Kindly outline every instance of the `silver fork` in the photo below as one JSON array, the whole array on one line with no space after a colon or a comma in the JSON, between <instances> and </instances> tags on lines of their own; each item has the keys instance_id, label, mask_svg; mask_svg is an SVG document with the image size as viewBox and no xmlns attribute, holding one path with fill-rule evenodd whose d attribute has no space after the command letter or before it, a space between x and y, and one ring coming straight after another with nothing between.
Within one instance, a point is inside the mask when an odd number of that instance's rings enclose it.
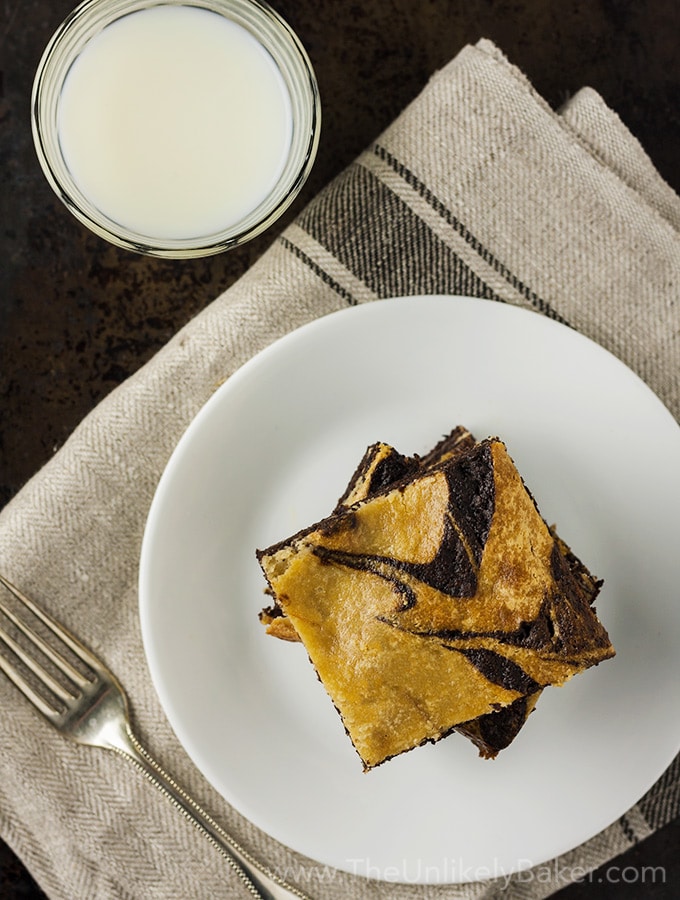
<instances>
[{"instance_id":1,"label":"silver fork","mask_svg":"<svg viewBox=\"0 0 680 900\"><path fill-rule=\"evenodd\" d=\"M286 882L270 869L260 864L233 838L222 829L163 769L142 746L131 730L126 694L118 681L105 665L75 637L0 574L0 582L20 603L15 609L8 606L5 598L0 595L0 611L29 640L18 643L0 623L0 639L35 677L45 693L33 686L6 654L0 653L0 668L55 728L65 736L79 743L112 750L130 759L182 814L194 824L223 856L251 895L262 900L281 900L292 897L309 900L308 896ZM48 642L27 622L26 609L42 623L51 635ZM75 667L64 652L56 649L51 638L60 642L82 663L87 674ZM64 677L58 679L45 667L44 658L49 659Z\"/></svg>"}]
</instances>

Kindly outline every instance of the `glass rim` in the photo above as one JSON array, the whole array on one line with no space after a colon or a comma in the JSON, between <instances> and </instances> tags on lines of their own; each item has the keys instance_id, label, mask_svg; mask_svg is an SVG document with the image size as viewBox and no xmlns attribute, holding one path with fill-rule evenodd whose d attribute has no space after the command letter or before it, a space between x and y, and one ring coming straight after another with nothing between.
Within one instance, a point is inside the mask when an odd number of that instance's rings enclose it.
<instances>
[{"instance_id":1,"label":"glass rim","mask_svg":"<svg viewBox=\"0 0 680 900\"><path fill-rule=\"evenodd\" d=\"M245 243L268 229L289 207L306 181L315 160L319 142L321 115L320 94L312 64L302 43L289 24L263 0L85 0L70 13L53 34L42 55L34 78L31 99L31 125L36 153L45 177L59 199L80 222L100 237L117 246L146 255L169 258L187 258L213 255ZM88 42L105 27L128 14L157 6L189 6L215 12L245 27L272 56L283 78L290 96L292 115L292 132L291 146L282 172L274 186L260 204L238 222L213 233L189 238L155 238L120 224L98 209L79 188L67 166L59 145L57 114L60 93L68 70Z\"/></svg>"}]
</instances>

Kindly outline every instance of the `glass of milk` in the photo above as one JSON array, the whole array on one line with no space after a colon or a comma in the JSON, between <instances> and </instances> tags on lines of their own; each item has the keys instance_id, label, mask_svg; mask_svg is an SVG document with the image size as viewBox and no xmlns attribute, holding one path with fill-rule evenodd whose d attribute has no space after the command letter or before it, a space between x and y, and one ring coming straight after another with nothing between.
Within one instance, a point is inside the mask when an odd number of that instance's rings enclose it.
<instances>
[{"instance_id":1,"label":"glass of milk","mask_svg":"<svg viewBox=\"0 0 680 900\"><path fill-rule=\"evenodd\" d=\"M61 25L46 48L35 76L32 99L32 128L39 161L50 184L72 213L96 234L126 249L163 257L195 257L217 253L248 240L270 226L292 202L308 176L318 148L321 101L310 60L296 35L277 13L259 0L84 0Z\"/></svg>"}]
</instances>

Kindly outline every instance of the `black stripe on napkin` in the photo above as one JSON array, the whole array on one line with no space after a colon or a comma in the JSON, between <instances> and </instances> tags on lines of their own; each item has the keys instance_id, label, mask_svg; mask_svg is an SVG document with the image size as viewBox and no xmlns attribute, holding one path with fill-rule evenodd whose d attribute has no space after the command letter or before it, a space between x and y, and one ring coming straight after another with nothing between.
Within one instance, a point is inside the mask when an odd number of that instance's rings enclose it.
<instances>
[{"instance_id":1,"label":"black stripe on napkin","mask_svg":"<svg viewBox=\"0 0 680 900\"><path fill-rule=\"evenodd\" d=\"M551 307L549 303L540 297L526 285L487 249L423 182L410 170L387 150L379 144L374 144L373 153L388 165L436 211L469 245L476 253L519 293L527 299L539 311L563 324L568 324L564 318Z\"/></svg>"},{"instance_id":2,"label":"black stripe on napkin","mask_svg":"<svg viewBox=\"0 0 680 900\"><path fill-rule=\"evenodd\" d=\"M656 783L642 799L637 806L652 829L656 830L670 821L680 815L680 755L678 755L670 766Z\"/></svg>"},{"instance_id":3,"label":"black stripe on napkin","mask_svg":"<svg viewBox=\"0 0 680 900\"><path fill-rule=\"evenodd\" d=\"M420 294L461 294L502 301L500 297L476 274L390 189L371 172L359 164L355 164L329 186L298 218L297 224L326 249L346 268L380 297ZM318 261L305 260L328 284L335 280L322 272ZM306 256L297 250L298 258Z\"/></svg>"},{"instance_id":4,"label":"black stripe on napkin","mask_svg":"<svg viewBox=\"0 0 680 900\"><path fill-rule=\"evenodd\" d=\"M285 237L286 236L280 236L280 243L313 271L328 286L346 300L349 305L357 305L357 301L337 280L333 278L307 254Z\"/></svg>"}]
</instances>

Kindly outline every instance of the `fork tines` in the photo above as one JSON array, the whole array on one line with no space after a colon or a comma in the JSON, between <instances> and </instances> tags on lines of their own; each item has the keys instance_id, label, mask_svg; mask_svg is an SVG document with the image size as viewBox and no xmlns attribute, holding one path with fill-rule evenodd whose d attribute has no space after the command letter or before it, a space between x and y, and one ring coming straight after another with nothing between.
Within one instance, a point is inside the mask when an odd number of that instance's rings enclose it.
<instances>
[{"instance_id":1,"label":"fork tines","mask_svg":"<svg viewBox=\"0 0 680 900\"><path fill-rule=\"evenodd\" d=\"M94 672L87 674L76 667L71 658L74 653L87 661L87 652L78 641L0 574L0 582L17 602L11 604L5 592L0 592L0 612L4 617L0 622L0 647L4 646L5 652L0 651L0 667L13 682L48 719L61 716L70 702L79 697L83 687L94 680Z\"/></svg>"}]
</instances>

